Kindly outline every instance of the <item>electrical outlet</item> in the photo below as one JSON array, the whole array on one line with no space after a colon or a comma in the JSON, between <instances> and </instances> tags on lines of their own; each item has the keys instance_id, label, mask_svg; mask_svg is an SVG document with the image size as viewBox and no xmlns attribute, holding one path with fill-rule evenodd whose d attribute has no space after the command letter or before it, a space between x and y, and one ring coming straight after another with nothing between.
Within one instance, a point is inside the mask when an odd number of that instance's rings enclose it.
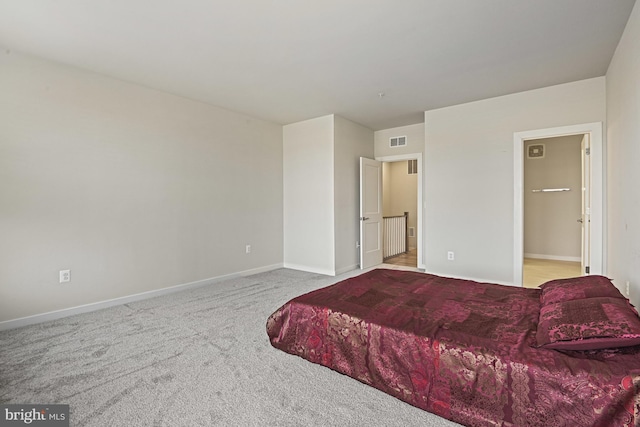
<instances>
[{"instance_id":1,"label":"electrical outlet","mask_svg":"<svg viewBox=\"0 0 640 427\"><path fill-rule=\"evenodd\" d=\"M447 260L452 261L454 261L455 257L455 255L453 251L448 251L447 254Z\"/></svg>"},{"instance_id":2,"label":"electrical outlet","mask_svg":"<svg viewBox=\"0 0 640 427\"><path fill-rule=\"evenodd\" d=\"M60 270L59 273L59 283L63 283L70 282L70 270Z\"/></svg>"},{"instance_id":3,"label":"electrical outlet","mask_svg":"<svg viewBox=\"0 0 640 427\"><path fill-rule=\"evenodd\" d=\"M245 249L245 253L247 254L251 253L251 245L246 245Z\"/></svg>"}]
</instances>

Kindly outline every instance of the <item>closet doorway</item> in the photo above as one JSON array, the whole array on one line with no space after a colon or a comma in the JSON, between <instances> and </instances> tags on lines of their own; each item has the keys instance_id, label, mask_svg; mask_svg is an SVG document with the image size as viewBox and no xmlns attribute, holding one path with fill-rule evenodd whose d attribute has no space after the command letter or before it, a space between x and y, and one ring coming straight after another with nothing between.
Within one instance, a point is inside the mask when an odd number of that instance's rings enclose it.
<instances>
[{"instance_id":1,"label":"closet doorway","mask_svg":"<svg viewBox=\"0 0 640 427\"><path fill-rule=\"evenodd\" d=\"M534 288L549 280L573 277L582 275L582 230L583 182L583 157L582 144L587 135L578 134L524 141L524 236L523 287Z\"/></svg>"},{"instance_id":2,"label":"closet doorway","mask_svg":"<svg viewBox=\"0 0 640 427\"><path fill-rule=\"evenodd\" d=\"M587 124L514 133L514 284L529 287L535 287L549 280L588 274L603 274L603 263L602 182L603 177L602 156L602 123Z\"/></svg>"}]
</instances>

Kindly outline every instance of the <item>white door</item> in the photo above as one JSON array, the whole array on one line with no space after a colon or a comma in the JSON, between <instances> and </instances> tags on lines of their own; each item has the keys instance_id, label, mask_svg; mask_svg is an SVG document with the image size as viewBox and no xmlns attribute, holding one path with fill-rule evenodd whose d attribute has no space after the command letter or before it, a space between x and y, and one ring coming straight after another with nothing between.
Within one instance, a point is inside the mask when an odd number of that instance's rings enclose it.
<instances>
[{"instance_id":1,"label":"white door","mask_svg":"<svg viewBox=\"0 0 640 427\"><path fill-rule=\"evenodd\" d=\"M383 259L382 244L382 162L360 157L360 267L363 269L381 264Z\"/></svg>"},{"instance_id":2,"label":"white door","mask_svg":"<svg viewBox=\"0 0 640 427\"><path fill-rule=\"evenodd\" d=\"M590 188L591 168L590 162L591 158L590 153L590 143L589 134L585 134L581 142L582 158L582 210L581 217L578 221L582 222L582 241L581 270L583 275L590 273L590 220L591 214L590 210L591 206Z\"/></svg>"}]
</instances>

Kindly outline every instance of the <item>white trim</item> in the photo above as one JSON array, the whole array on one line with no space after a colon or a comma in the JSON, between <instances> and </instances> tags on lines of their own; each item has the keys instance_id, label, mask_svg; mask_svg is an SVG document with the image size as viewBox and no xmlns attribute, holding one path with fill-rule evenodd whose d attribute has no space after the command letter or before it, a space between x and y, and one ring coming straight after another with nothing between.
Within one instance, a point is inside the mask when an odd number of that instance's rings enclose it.
<instances>
[{"instance_id":1,"label":"white trim","mask_svg":"<svg viewBox=\"0 0 640 427\"><path fill-rule=\"evenodd\" d=\"M359 264L355 264L336 270L334 275L338 275L357 269L359 269Z\"/></svg>"},{"instance_id":2,"label":"white trim","mask_svg":"<svg viewBox=\"0 0 640 427\"><path fill-rule=\"evenodd\" d=\"M514 284L522 287L524 231L523 219L524 209L523 185L524 161L524 140L530 140L590 133L591 147L591 245L590 274L599 274L606 275L604 239L604 168L603 127L601 122L590 123L560 127L519 132L515 132L513 137L514 145L514 242L513 250Z\"/></svg>"},{"instance_id":3,"label":"white trim","mask_svg":"<svg viewBox=\"0 0 640 427\"><path fill-rule=\"evenodd\" d=\"M425 206L423 202L423 153L413 153L411 154L407 154L375 157L375 160L383 162L391 162L417 159L418 172L417 195L417 228L416 232L417 242L417 268L425 270L425 263L423 257L423 218Z\"/></svg>"},{"instance_id":4,"label":"white trim","mask_svg":"<svg viewBox=\"0 0 640 427\"><path fill-rule=\"evenodd\" d=\"M198 288L220 282L226 280L270 271L283 268L283 264L274 264L271 265L201 280L169 287L111 299L64 309L24 317L0 322L0 331L11 329L63 318L79 314L86 313L129 303L148 299L178 292Z\"/></svg>"},{"instance_id":5,"label":"white trim","mask_svg":"<svg viewBox=\"0 0 640 427\"><path fill-rule=\"evenodd\" d=\"M561 261L576 262L581 263L581 257L563 256L540 254L524 253L524 258L551 260Z\"/></svg>"},{"instance_id":6,"label":"white trim","mask_svg":"<svg viewBox=\"0 0 640 427\"><path fill-rule=\"evenodd\" d=\"M336 272L333 270L313 267L297 264L288 263L284 263L283 266L285 268L302 271L319 274L331 276L335 276Z\"/></svg>"},{"instance_id":7,"label":"white trim","mask_svg":"<svg viewBox=\"0 0 640 427\"><path fill-rule=\"evenodd\" d=\"M422 157L422 153L413 153L409 154L403 154L397 155L381 156L375 157L375 160L383 162L393 162L407 160L418 159Z\"/></svg>"}]
</instances>

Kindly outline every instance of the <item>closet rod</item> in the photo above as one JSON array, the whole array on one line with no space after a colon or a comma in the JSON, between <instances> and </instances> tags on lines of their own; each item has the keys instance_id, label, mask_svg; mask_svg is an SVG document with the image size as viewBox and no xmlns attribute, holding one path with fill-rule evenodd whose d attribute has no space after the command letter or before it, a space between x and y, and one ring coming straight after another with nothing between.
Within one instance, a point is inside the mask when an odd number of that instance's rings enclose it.
<instances>
[{"instance_id":1,"label":"closet rod","mask_svg":"<svg viewBox=\"0 0 640 427\"><path fill-rule=\"evenodd\" d=\"M569 191L572 189L568 188L546 188L542 189L536 189L532 190L533 193L537 193L544 192L542 193L549 192L562 192Z\"/></svg>"}]
</instances>

